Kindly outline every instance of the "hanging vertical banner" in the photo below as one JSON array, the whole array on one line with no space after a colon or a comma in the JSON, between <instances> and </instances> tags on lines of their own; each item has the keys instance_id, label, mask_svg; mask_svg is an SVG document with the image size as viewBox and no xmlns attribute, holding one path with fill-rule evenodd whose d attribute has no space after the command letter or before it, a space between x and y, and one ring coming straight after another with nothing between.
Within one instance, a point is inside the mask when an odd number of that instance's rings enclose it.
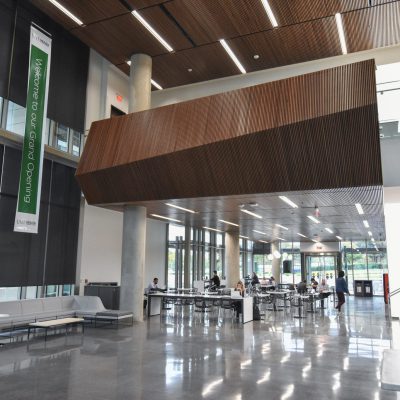
<instances>
[{"instance_id":1,"label":"hanging vertical banner","mask_svg":"<svg viewBox=\"0 0 400 400\"><path fill-rule=\"evenodd\" d=\"M46 125L48 86L49 79L51 51L51 38L31 25L30 38L30 50L27 99L26 104L26 121L22 157L17 207L14 227L14 231L30 233L37 233L38 229L42 175L43 158L44 148L44 139Z\"/></svg>"}]
</instances>

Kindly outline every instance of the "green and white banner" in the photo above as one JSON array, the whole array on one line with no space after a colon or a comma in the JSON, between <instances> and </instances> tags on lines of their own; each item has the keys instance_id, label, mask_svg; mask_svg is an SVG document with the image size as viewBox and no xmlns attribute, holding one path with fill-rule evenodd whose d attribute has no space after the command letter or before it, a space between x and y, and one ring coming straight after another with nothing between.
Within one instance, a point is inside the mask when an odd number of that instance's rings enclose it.
<instances>
[{"instance_id":1,"label":"green and white banner","mask_svg":"<svg viewBox=\"0 0 400 400\"><path fill-rule=\"evenodd\" d=\"M26 122L21 167L17 207L14 227L14 231L32 233L37 233L38 229L42 175L42 171L44 147L44 137L46 125L48 86L50 69L51 47L51 38L31 25L30 42L30 52L26 109Z\"/></svg>"}]
</instances>

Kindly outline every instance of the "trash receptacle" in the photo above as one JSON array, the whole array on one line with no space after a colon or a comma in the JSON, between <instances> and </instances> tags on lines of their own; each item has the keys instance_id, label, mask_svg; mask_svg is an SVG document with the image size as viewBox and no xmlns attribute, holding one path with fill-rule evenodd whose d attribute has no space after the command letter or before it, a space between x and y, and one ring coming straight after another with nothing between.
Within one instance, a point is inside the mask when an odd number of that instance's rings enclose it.
<instances>
[{"instance_id":1,"label":"trash receptacle","mask_svg":"<svg viewBox=\"0 0 400 400\"><path fill-rule=\"evenodd\" d=\"M372 281L370 280L355 280L354 283L354 294L355 296L364 297L372 297L373 295L373 290Z\"/></svg>"},{"instance_id":2,"label":"trash receptacle","mask_svg":"<svg viewBox=\"0 0 400 400\"><path fill-rule=\"evenodd\" d=\"M363 281L361 280L354 280L354 295L356 296L363 297L364 295L363 285Z\"/></svg>"},{"instance_id":3,"label":"trash receptacle","mask_svg":"<svg viewBox=\"0 0 400 400\"><path fill-rule=\"evenodd\" d=\"M363 288L364 288L363 292L365 297L372 297L373 295L373 290L372 281L370 280L364 280L363 283Z\"/></svg>"}]
</instances>

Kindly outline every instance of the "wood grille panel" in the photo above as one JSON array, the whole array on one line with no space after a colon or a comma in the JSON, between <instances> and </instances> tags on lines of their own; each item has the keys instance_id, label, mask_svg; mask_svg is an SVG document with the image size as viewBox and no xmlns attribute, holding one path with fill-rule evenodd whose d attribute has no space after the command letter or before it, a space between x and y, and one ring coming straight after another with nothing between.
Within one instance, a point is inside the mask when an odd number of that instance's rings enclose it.
<instances>
[{"instance_id":1,"label":"wood grille panel","mask_svg":"<svg viewBox=\"0 0 400 400\"><path fill-rule=\"evenodd\" d=\"M367 61L289 79L248 88L98 122L93 124L78 168L77 177L88 201L95 204L124 203L162 199L219 196L376 185L382 184L373 61Z\"/></svg>"},{"instance_id":2,"label":"wood grille panel","mask_svg":"<svg viewBox=\"0 0 400 400\"><path fill-rule=\"evenodd\" d=\"M91 148L93 143L94 151L82 153L80 172L87 172L149 158L244 135L251 133L264 131L274 128L324 116L376 103L374 72L373 60L349 65L229 92L137 113L104 121L95 122L92 126L86 147Z\"/></svg>"}]
</instances>

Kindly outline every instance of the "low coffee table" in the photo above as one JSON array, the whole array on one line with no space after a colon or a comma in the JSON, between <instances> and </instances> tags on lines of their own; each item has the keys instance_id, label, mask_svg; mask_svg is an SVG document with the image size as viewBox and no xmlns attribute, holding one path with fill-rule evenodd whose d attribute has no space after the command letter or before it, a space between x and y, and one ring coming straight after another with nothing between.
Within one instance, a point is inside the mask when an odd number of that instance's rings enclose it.
<instances>
[{"instance_id":1,"label":"low coffee table","mask_svg":"<svg viewBox=\"0 0 400 400\"><path fill-rule=\"evenodd\" d=\"M82 335L84 332L84 318L70 318L63 318L52 320L43 321L31 323L28 326L28 340L29 342L31 328L32 329L40 328L45 329L45 342L47 339L47 335L48 329L54 329L65 326L67 334L68 326L71 326L80 324L82 328Z\"/></svg>"}]
</instances>

